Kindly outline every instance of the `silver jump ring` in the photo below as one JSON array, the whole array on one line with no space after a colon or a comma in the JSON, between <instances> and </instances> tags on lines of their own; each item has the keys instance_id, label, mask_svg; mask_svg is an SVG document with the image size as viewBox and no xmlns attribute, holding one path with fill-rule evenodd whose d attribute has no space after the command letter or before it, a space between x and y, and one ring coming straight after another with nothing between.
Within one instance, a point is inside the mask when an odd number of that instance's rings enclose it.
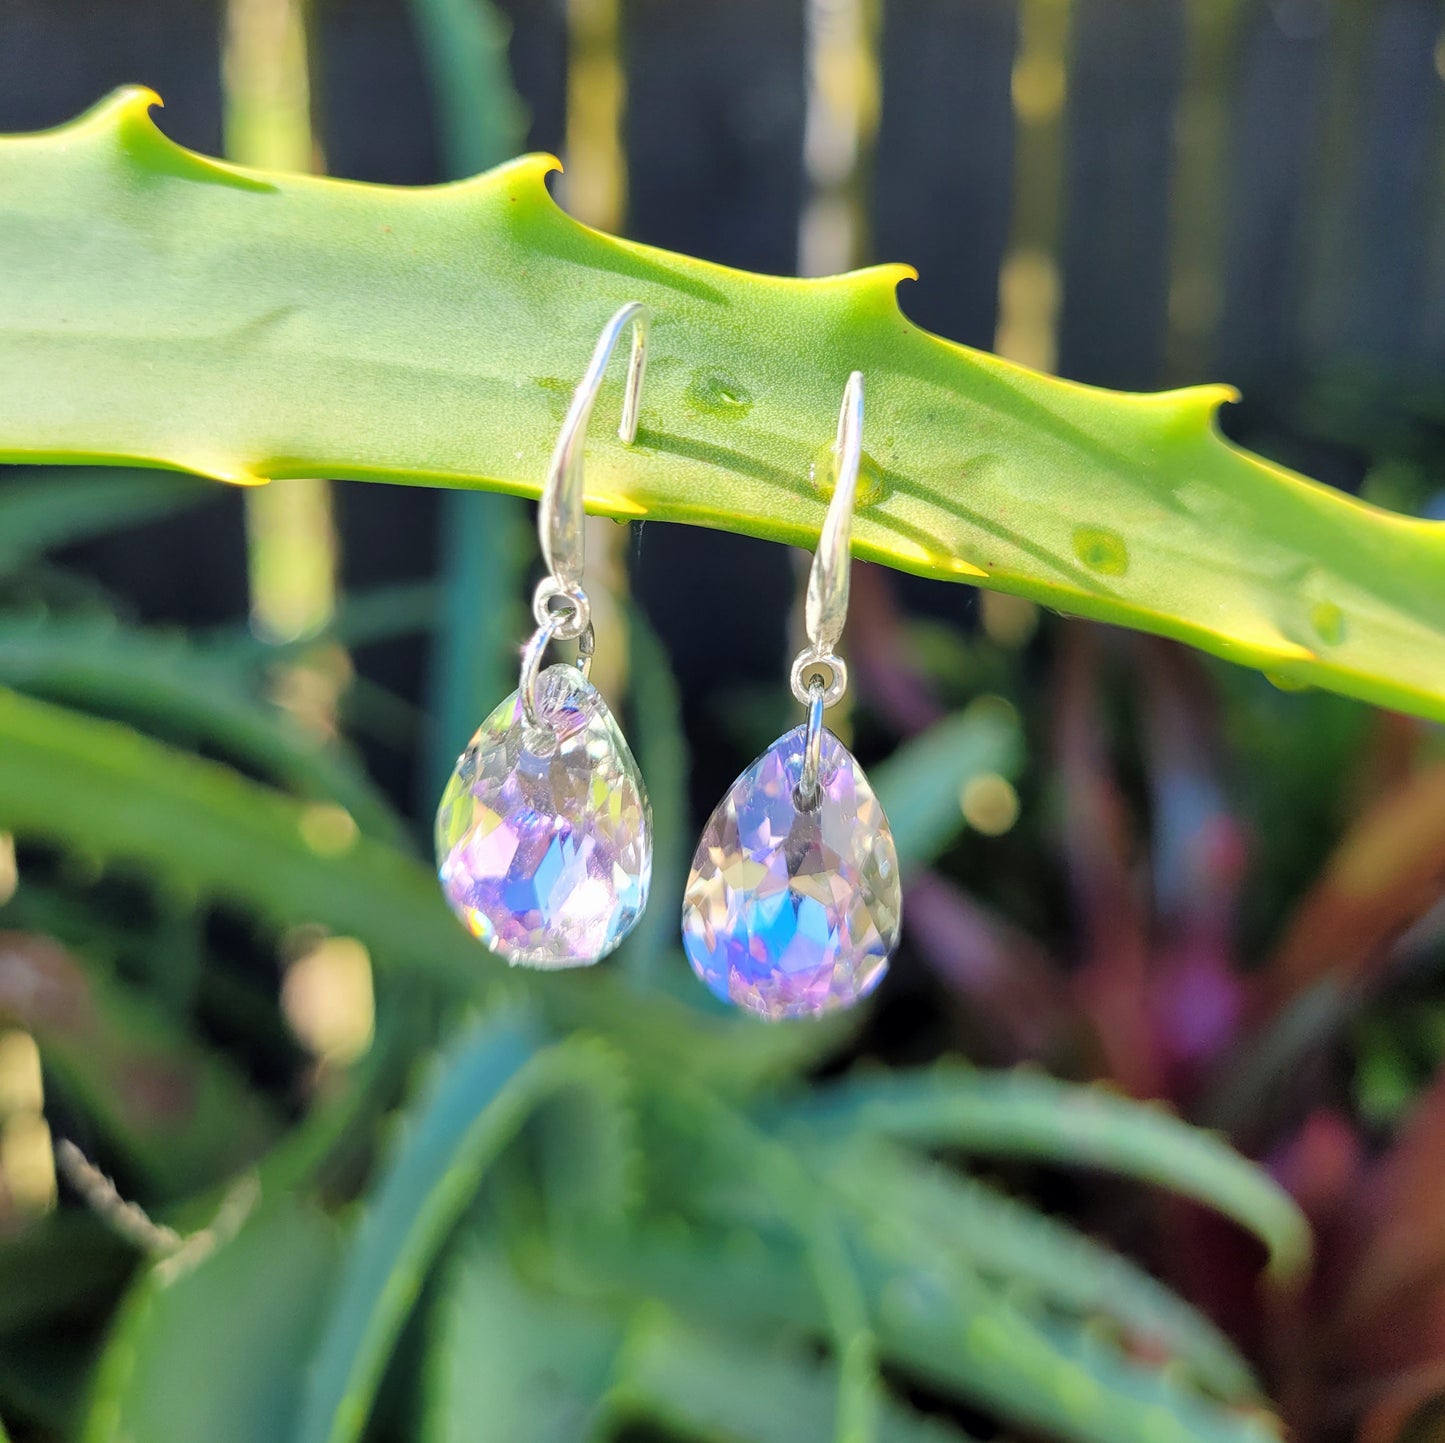
<instances>
[{"instance_id":1,"label":"silver jump ring","mask_svg":"<svg viewBox=\"0 0 1445 1443\"><path fill-rule=\"evenodd\" d=\"M803 810L811 809L818 799L822 739L824 728L825 690L822 680L815 672L809 684L808 697L808 709L802 771L795 798Z\"/></svg>"},{"instance_id":2,"label":"silver jump ring","mask_svg":"<svg viewBox=\"0 0 1445 1443\"><path fill-rule=\"evenodd\" d=\"M848 679L847 666L837 654L815 652L810 648L800 653L794 661L790 676L791 689L796 699L807 708L813 706L813 681L819 682L822 687L822 703L824 707L831 707L841 700L847 689Z\"/></svg>"},{"instance_id":3,"label":"silver jump ring","mask_svg":"<svg viewBox=\"0 0 1445 1443\"><path fill-rule=\"evenodd\" d=\"M552 635L559 640L570 640L578 637L590 627L590 601L581 586L566 586L556 577L544 577L535 590L532 607L534 618L538 627L553 627ZM563 605L555 605L559 600Z\"/></svg>"},{"instance_id":4,"label":"silver jump ring","mask_svg":"<svg viewBox=\"0 0 1445 1443\"><path fill-rule=\"evenodd\" d=\"M524 647L520 672L519 691L526 720L534 728L544 727L547 723L538 708L536 690L541 664L548 646L555 640L567 639L559 629L558 619L554 615L542 622ZM584 679L588 678L595 645L595 633L590 623L580 635L578 651L577 667Z\"/></svg>"}]
</instances>

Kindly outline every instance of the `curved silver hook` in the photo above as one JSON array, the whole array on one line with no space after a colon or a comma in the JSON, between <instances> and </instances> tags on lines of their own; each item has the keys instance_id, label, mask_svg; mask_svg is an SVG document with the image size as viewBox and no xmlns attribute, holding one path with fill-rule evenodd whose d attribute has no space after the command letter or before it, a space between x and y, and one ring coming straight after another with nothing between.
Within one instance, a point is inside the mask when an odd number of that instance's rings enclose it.
<instances>
[{"instance_id":1,"label":"curved silver hook","mask_svg":"<svg viewBox=\"0 0 1445 1443\"><path fill-rule=\"evenodd\" d=\"M834 488L810 571L805 608L805 627L814 650L821 654L832 653L842 635L848 608L851 559L851 529L861 462L861 437L863 421L863 374L855 370L849 377L842 402L834 448Z\"/></svg>"},{"instance_id":2,"label":"curved silver hook","mask_svg":"<svg viewBox=\"0 0 1445 1443\"><path fill-rule=\"evenodd\" d=\"M793 692L804 705L812 704L807 680L819 670L828 670L826 706L839 700L846 685L846 671L834 653L844 629L848 608L851 559L851 529L862 455L861 440L864 414L862 373L854 370L849 377L843 397L834 446L834 487L810 571L805 602L805 628L810 644L798 658L793 669Z\"/></svg>"},{"instance_id":3,"label":"curved silver hook","mask_svg":"<svg viewBox=\"0 0 1445 1443\"><path fill-rule=\"evenodd\" d=\"M650 328L650 310L642 303L633 301L623 306L612 316L600 336L584 376L575 391L553 453L539 503L538 530L543 557L552 576L565 591L581 586L584 566L584 448L587 429L609 361L624 330L632 325L632 343L618 435L628 445L635 440Z\"/></svg>"}]
</instances>

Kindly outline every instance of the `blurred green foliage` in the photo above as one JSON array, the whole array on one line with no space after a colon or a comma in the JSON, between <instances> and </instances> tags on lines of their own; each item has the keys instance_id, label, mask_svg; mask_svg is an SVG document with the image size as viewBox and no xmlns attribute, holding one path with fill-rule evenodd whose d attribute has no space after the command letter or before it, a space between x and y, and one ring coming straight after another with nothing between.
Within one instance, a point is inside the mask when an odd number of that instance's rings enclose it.
<instances>
[{"instance_id":1,"label":"blurred green foliage","mask_svg":"<svg viewBox=\"0 0 1445 1443\"><path fill-rule=\"evenodd\" d=\"M1068 1229L924 1159L936 1147L1121 1170L1222 1207L1262 1234L1287 1273L1303 1261L1302 1223L1280 1192L1226 1149L1160 1114L1030 1079L999 1083L949 1071L864 1089L808 1086L806 1075L857 1023L771 1028L721 1014L688 982L669 924L681 879L673 866L656 914L613 967L563 979L503 973L451 921L427 868L347 753L289 722L263 699L266 653L223 639L201 642L34 607L1 622L4 678L27 689L0 693L0 822L23 842L0 1011L38 1039L55 1112L183 1242L147 1260L87 1383L83 1359L5 1348L0 1397L18 1415L84 1438L338 1440L391 1430L465 1437L479 1410L509 1421L507 1438L578 1438L640 1418L701 1438L823 1437L948 1438L958 1430L916 1414L886 1380L895 1370L1070 1437L1153 1439L1164 1416L1197 1438L1263 1437L1252 1373L1216 1328L1148 1278ZM219 904L277 940L300 925L360 939L376 965L378 1032L368 1055L296 1109L254 1075L256 1047L290 1053L263 975L221 980L205 917ZM970 776L1018 768L1018 726L1008 709L984 705L944 720L875 771L907 869L917 871L959 832L958 792ZM128 1271L98 1222L68 1207L27 1227L0 1251L0 1277L43 1276L44 1257L63 1258L91 1310ZM636 632L633 708L640 755L681 756L659 653ZM64 1289L0 1318L6 1340L45 1339L78 1300ZM650 769L664 846L680 851L682 766ZM212 987L251 1037L221 1048L195 1030ZM53 473L56 512L33 523L46 545L67 539L59 520L89 477ZM134 915L111 919L85 899L113 875L142 894ZM167 947L169 987L128 959L154 941ZM42 560L17 523L8 531L13 555ZM196 504L194 484L167 477L175 505ZM138 1069L165 1069L137 1094Z\"/></svg>"}]
</instances>

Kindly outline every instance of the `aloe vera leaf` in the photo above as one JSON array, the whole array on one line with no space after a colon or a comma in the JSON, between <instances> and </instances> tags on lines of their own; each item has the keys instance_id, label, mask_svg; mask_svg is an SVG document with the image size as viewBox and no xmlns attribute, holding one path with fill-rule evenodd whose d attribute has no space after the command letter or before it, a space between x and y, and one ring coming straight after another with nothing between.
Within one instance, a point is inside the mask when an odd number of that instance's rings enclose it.
<instances>
[{"instance_id":1,"label":"aloe vera leaf","mask_svg":"<svg viewBox=\"0 0 1445 1443\"><path fill-rule=\"evenodd\" d=\"M1257 1379L1232 1343L1211 1321L1136 1264L1058 1219L1013 1199L979 1181L899 1148L874 1146L840 1148L836 1163L823 1162L827 1178L850 1195L868 1199L903 1226L919 1231L970 1265L984 1280L1082 1321L1112 1319L1130 1340L1176 1359L1203 1385L1231 1400L1257 1402L1261 1395Z\"/></svg>"},{"instance_id":2,"label":"aloe vera leaf","mask_svg":"<svg viewBox=\"0 0 1445 1443\"><path fill-rule=\"evenodd\" d=\"M571 1094L579 1105L597 1109L605 1133L615 1100L610 1091L616 1060L584 1037L552 1044L530 1018L520 1011L486 1019L459 1038L440 1059L431 1082L409 1119L346 1252L318 1350L313 1358L295 1434L296 1443L343 1443L361 1436L384 1365L435 1257L472 1198L488 1166L509 1146L528 1117L555 1097ZM616 1217L625 1200L619 1191L611 1198L594 1191L594 1229Z\"/></svg>"},{"instance_id":3,"label":"aloe vera leaf","mask_svg":"<svg viewBox=\"0 0 1445 1443\"><path fill-rule=\"evenodd\" d=\"M218 748L312 801L330 801L344 808L363 832L400 844L405 834L395 814L361 769L340 751L304 729L282 711L263 702L247 669L248 658L235 652L198 646L181 634L119 627L108 619L27 617L0 616L0 684L61 701L167 727L209 747Z\"/></svg>"},{"instance_id":4,"label":"aloe vera leaf","mask_svg":"<svg viewBox=\"0 0 1445 1443\"><path fill-rule=\"evenodd\" d=\"M856 367L868 378L867 458L854 534L857 555L923 574L998 587L1082 615L1171 636L1283 677L1445 719L1445 526L1365 505L1225 443L1213 423L1227 386L1130 396L1066 383L934 338L905 320L895 301L900 265L810 281L755 276L597 234L565 216L544 188L552 159L532 156L455 185L407 190L245 170L181 149L151 123L151 93L131 88L58 130L0 141L0 460L166 465L238 482L320 475L536 493L571 388L606 317L625 299L649 302L657 316L639 443L629 448L599 432L589 447L589 505L600 514L700 523L802 545L815 542L826 502L827 450L844 378Z\"/></svg>"},{"instance_id":5,"label":"aloe vera leaf","mask_svg":"<svg viewBox=\"0 0 1445 1443\"><path fill-rule=\"evenodd\" d=\"M335 829L331 816L213 763L156 742L125 727L0 688L0 830L83 850L95 858L138 866L180 894L227 900L278 927L310 922L363 941L379 968L424 975L461 992L503 989L528 993L560 1025L604 1032L665 1077L682 1070L733 1095L813 1066L843 1035L838 1020L765 1029L738 1015L706 1016L674 999L625 987L606 966L567 978L567 984L503 965L459 926L442 900L433 871L413 857L366 835Z\"/></svg>"},{"instance_id":6,"label":"aloe vera leaf","mask_svg":"<svg viewBox=\"0 0 1445 1443\"><path fill-rule=\"evenodd\" d=\"M768 1347L733 1336L718 1336L687 1325L665 1309L645 1308L630 1330L617 1360L617 1378L608 1399L620 1416L648 1419L702 1443L833 1443L848 1436L838 1431L839 1368L835 1360L812 1360L799 1349L778 1344ZM877 1407L876 1436L880 1443L968 1443L968 1436L941 1419L923 1417L891 1396L883 1396Z\"/></svg>"},{"instance_id":7,"label":"aloe vera leaf","mask_svg":"<svg viewBox=\"0 0 1445 1443\"><path fill-rule=\"evenodd\" d=\"M848 1081L817 1093L780 1113L781 1124L803 1141L873 1136L930 1147L956 1148L974 1155L1022 1157L1118 1172L1180 1193L1216 1209L1255 1233L1269 1250L1271 1271L1278 1277L1297 1277L1310 1256L1310 1230L1296 1203L1264 1170L1238 1154L1221 1137L1190 1126L1163 1110L1093 1088L1070 1086L1031 1072L979 1073L941 1067L931 1072Z\"/></svg>"},{"instance_id":8,"label":"aloe vera leaf","mask_svg":"<svg viewBox=\"0 0 1445 1443\"><path fill-rule=\"evenodd\" d=\"M326 1293L334 1278L337 1253L335 1229L329 1218L292 1197L280 1197L193 1265L172 1272L154 1267L133 1287L98 1363L82 1443L197 1443L282 1443L295 1413L302 1381L301 1361L317 1334Z\"/></svg>"},{"instance_id":9,"label":"aloe vera leaf","mask_svg":"<svg viewBox=\"0 0 1445 1443\"><path fill-rule=\"evenodd\" d=\"M460 1249L447 1266L430 1324L430 1341L424 1370L422 1440L431 1443L579 1443L605 1436L599 1426L625 1322L609 1308L528 1285L497 1243L476 1239Z\"/></svg>"}]
</instances>

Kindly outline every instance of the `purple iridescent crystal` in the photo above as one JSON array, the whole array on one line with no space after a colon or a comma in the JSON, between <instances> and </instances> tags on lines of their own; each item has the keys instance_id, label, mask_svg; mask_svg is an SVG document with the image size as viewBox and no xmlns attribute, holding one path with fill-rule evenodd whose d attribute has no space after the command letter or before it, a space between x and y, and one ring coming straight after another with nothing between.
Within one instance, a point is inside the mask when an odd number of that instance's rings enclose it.
<instances>
[{"instance_id":1,"label":"purple iridescent crystal","mask_svg":"<svg viewBox=\"0 0 1445 1443\"><path fill-rule=\"evenodd\" d=\"M443 795L435 824L439 878L450 906L470 931L509 962L543 969L591 964L615 948L639 920L647 899L652 863L651 812L635 761L603 698L574 666L554 664L537 678L537 710L546 725L536 729L527 723L517 692L496 708L474 735Z\"/></svg>"},{"instance_id":2,"label":"purple iridescent crystal","mask_svg":"<svg viewBox=\"0 0 1445 1443\"><path fill-rule=\"evenodd\" d=\"M800 807L794 795L802 773L805 727L785 734L741 775L714 813L701 837L684 899L682 940L695 973L720 997L770 1019L810 1016L852 1005L878 985L898 940L901 902L896 853L886 816L856 760L831 732L823 730L818 794L811 808Z\"/></svg>"}]
</instances>

